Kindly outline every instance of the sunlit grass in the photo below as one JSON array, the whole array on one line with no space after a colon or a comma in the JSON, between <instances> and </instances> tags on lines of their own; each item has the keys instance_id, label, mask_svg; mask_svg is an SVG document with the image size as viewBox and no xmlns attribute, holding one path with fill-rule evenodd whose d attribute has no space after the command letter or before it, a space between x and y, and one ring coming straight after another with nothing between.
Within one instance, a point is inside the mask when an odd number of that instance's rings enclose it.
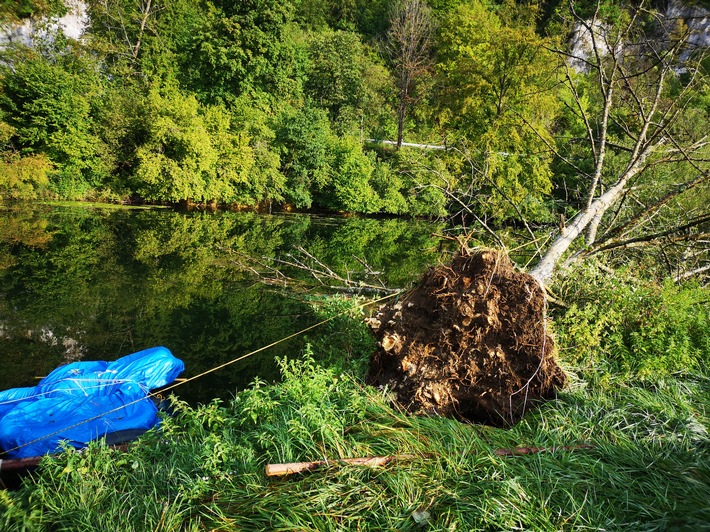
<instances>
[{"instance_id":1,"label":"sunlit grass","mask_svg":"<svg viewBox=\"0 0 710 532\"><path fill-rule=\"evenodd\" d=\"M256 386L228 405L210 404L195 410L179 404L180 415L165 422L162 432L149 435L125 454L96 444L86 453L69 452L45 463L42 474L19 493L3 496L3 529L104 530L417 530L416 516L425 516L430 530L515 530L606 529L633 530L700 529L710 521L709 379L705 375L687 379L666 379L649 387L618 383L610 388L577 387L529 414L519 425L509 430L462 424L448 419L410 417L389 407L382 395L350 378L319 367L308 361L284 365L285 379L280 386ZM418 455L380 468L337 465L290 477L271 479L264 476L264 465L273 462L404 453ZM497 456L493 451L520 445L550 447L588 443L594 448L512 457Z\"/></svg>"}]
</instances>

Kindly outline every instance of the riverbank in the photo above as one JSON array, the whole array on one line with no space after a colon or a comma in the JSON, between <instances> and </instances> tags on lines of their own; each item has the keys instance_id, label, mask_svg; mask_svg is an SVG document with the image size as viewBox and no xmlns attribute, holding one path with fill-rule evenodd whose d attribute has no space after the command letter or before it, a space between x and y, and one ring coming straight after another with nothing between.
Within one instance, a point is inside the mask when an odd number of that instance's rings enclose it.
<instances>
[{"instance_id":1,"label":"riverbank","mask_svg":"<svg viewBox=\"0 0 710 532\"><path fill-rule=\"evenodd\" d=\"M0 492L0 523L2 530L214 530L419 530L529 529L533 530L610 529L702 529L710 519L710 445L710 391L707 288L659 286L587 270L558 285L558 295L575 294L569 308L554 312L561 361L571 381L568 388L508 430L462 423L442 418L408 416L391 408L384 392L361 384L364 327L355 315L334 325L340 333L337 343L323 340L279 363L283 380L274 386L258 381L228 402L212 402L196 408L177 402L177 417L165 420L162 431L147 435L125 453L94 444L86 453L69 452L44 462L41 473L17 492ZM314 471L276 479L265 476L266 464L340 458L395 455L413 455L376 468L337 464ZM586 444L592 447L503 457L495 450L522 446L548 448Z\"/></svg>"}]
</instances>

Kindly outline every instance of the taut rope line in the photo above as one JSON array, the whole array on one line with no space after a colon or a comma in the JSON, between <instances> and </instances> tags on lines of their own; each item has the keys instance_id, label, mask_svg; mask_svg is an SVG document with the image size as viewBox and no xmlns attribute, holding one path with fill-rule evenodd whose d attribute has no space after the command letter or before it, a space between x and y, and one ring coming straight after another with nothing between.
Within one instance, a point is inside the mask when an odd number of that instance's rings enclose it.
<instances>
[{"instance_id":1,"label":"taut rope line","mask_svg":"<svg viewBox=\"0 0 710 532\"><path fill-rule=\"evenodd\" d=\"M150 392L146 396L97 415L91 418L86 419L43 436L10 449L4 451L8 453L33 444L79 426L85 423L91 422L140 402L151 398L209 374L268 349L274 346L310 331L331 321L346 314L348 309L338 314L332 316L315 324L283 338L213 368L207 370L199 374L163 388L158 392ZM405 290L403 290L357 306L361 308L379 303L399 295Z\"/></svg>"}]
</instances>

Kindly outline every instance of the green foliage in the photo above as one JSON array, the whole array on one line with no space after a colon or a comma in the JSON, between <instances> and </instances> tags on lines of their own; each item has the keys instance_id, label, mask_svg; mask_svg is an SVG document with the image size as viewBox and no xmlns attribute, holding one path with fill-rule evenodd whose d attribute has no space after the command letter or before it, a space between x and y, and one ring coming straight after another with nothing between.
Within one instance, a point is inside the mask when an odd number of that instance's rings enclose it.
<instances>
[{"instance_id":1,"label":"green foliage","mask_svg":"<svg viewBox=\"0 0 710 532\"><path fill-rule=\"evenodd\" d=\"M388 162L378 161L373 171L371 181L371 185L380 198L382 211L389 213L403 215L409 213L408 204L404 194L406 194L408 187L404 179L398 172L394 171ZM428 214L437 214L433 208ZM430 202L427 206L431 207L433 206Z\"/></svg>"},{"instance_id":2,"label":"green foliage","mask_svg":"<svg viewBox=\"0 0 710 532\"><path fill-rule=\"evenodd\" d=\"M309 44L310 67L307 72L307 79L304 90L317 105L328 110L331 121L336 122L348 114L353 114L357 112L362 97L365 51L356 33L338 32L316 34Z\"/></svg>"},{"instance_id":3,"label":"green foliage","mask_svg":"<svg viewBox=\"0 0 710 532\"><path fill-rule=\"evenodd\" d=\"M148 95L142 120L146 131L141 136L142 142L136 149L136 166L134 190L147 199L178 201L182 200L213 201L254 205L263 200L280 198L280 189L277 179L270 179L268 163L259 171L254 170L256 164L265 159L256 146L252 146L248 131L235 129L232 116L224 107L218 105L202 106L193 95L185 95L173 85L163 87L153 86ZM263 179L252 179L252 173L261 174Z\"/></svg>"},{"instance_id":4,"label":"green foliage","mask_svg":"<svg viewBox=\"0 0 710 532\"><path fill-rule=\"evenodd\" d=\"M232 124L232 116L226 109L220 106L211 106L204 109L203 119L213 147L217 156L206 184L204 197L228 203L234 203L254 205L269 195L263 184L251 179L251 174L254 170L255 160L253 148L249 144L250 140L246 132L237 132ZM274 196L279 193L275 189Z\"/></svg>"},{"instance_id":5,"label":"green foliage","mask_svg":"<svg viewBox=\"0 0 710 532\"><path fill-rule=\"evenodd\" d=\"M308 208L313 204L312 190L322 188L329 182L332 171L330 149L332 141L332 135L325 112L311 107L300 109L287 109L278 120L276 143L281 146L282 153L281 158L282 170L287 179L286 199L298 207Z\"/></svg>"},{"instance_id":6,"label":"green foliage","mask_svg":"<svg viewBox=\"0 0 710 532\"><path fill-rule=\"evenodd\" d=\"M710 354L710 316L708 312L708 290L692 284L677 286L669 281L661 285L632 279L626 272L608 273L589 266L576 270L563 281L560 288L564 296L574 296L573 304L556 319L564 358L587 373L594 372L606 378L652 380L678 374L687 374L696 372L705 365Z\"/></svg>"},{"instance_id":7,"label":"green foliage","mask_svg":"<svg viewBox=\"0 0 710 532\"><path fill-rule=\"evenodd\" d=\"M187 66L185 54L189 54L191 40L204 18L205 2L186 0L174 0L162 3L128 0L90 0L86 2L89 25L85 41L88 47L102 58L102 65L106 72L116 83L130 85L137 80L145 80L177 78L182 80L181 67Z\"/></svg>"},{"instance_id":8,"label":"green foliage","mask_svg":"<svg viewBox=\"0 0 710 532\"><path fill-rule=\"evenodd\" d=\"M23 19L32 18L38 18L44 16L60 16L65 14L67 10L65 3L61 0L4 0L0 6L0 21L13 23Z\"/></svg>"},{"instance_id":9,"label":"green foliage","mask_svg":"<svg viewBox=\"0 0 710 532\"><path fill-rule=\"evenodd\" d=\"M363 298L352 298L336 296L314 297L309 301L315 312L316 317L321 320L330 320L311 341L308 346L309 353L320 365L364 379L368 368L370 357L377 347L374 336L365 322L364 305L368 302Z\"/></svg>"},{"instance_id":10,"label":"green foliage","mask_svg":"<svg viewBox=\"0 0 710 532\"><path fill-rule=\"evenodd\" d=\"M391 170L389 164L377 159L374 152L365 153L360 141L354 137L338 137L332 133L325 111L307 106L300 109L288 109L279 117L276 141L282 148L282 171L287 177L285 196L295 207L304 208L316 207L339 211L373 213L378 212L407 213L417 215L442 215L445 211L446 197L433 186L423 186L420 191L414 192L415 185L412 179L403 178ZM436 176L421 174L421 180L428 182L441 182Z\"/></svg>"},{"instance_id":11,"label":"green foliage","mask_svg":"<svg viewBox=\"0 0 710 532\"><path fill-rule=\"evenodd\" d=\"M380 211L380 199L370 182L376 163L374 159L374 154L364 154L360 142L353 138L343 138L334 142L332 168L335 169L331 182L322 188L323 199L320 204L330 209L351 212L374 213Z\"/></svg>"},{"instance_id":12,"label":"green foliage","mask_svg":"<svg viewBox=\"0 0 710 532\"><path fill-rule=\"evenodd\" d=\"M508 3L494 12L490 4L482 1L464 3L449 13L442 22L439 33L439 60L437 66L441 89L439 121L442 127L453 128L452 142L457 136L466 138L471 144L467 148L470 164L475 166L480 182L478 186L488 192L482 208L498 217L506 217L512 214L510 202L520 205L523 214L539 217L541 197L551 190L551 157L545 145L552 144L552 126L558 103L551 88L556 60L546 49L546 41L537 36L529 22L531 18Z\"/></svg>"},{"instance_id":13,"label":"green foliage","mask_svg":"<svg viewBox=\"0 0 710 532\"><path fill-rule=\"evenodd\" d=\"M352 32L338 31L332 32L324 31L311 35L308 46L309 61L305 73L304 92L314 105L327 110L334 130L339 133L376 130L381 124L383 119L382 114L387 111L384 96L388 88L389 76L384 67L368 47L362 43L359 36Z\"/></svg>"},{"instance_id":14,"label":"green foliage","mask_svg":"<svg viewBox=\"0 0 710 532\"><path fill-rule=\"evenodd\" d=\"M197 100L192 96L185 96L173 87L159 88L154 86L149 93L144 119L147 129L146 142L137 149L136 191L147 199L176 201L194 198L204 198L208 188L207 182L217 162L217 152L212 145L210 136L201 114Z\"/></svg>"},{"instance_id":15,"label":"green foliage","mask_svg":"<svg viewBox=\"0 0 710 532\"><path fill-rule=\"evenodd\" d=\"M22 157L9 144L15 130L4 122L0 122L0 200L7 199L31 199L37 197L37 189L49 185L48 175L52 168L52 162L43 154Z\"/></svg>"},{"instance_id":16,"label":"green foliage","mask_svg":"<svg viewBox=\"0 0 710 532\"><path fill-rule=\"evenodd\" d=\"M469 208L498 222L524 216L543 223L553 221L551 191L556 187L558 207L572 216L579 204L593 157L585 142L586 126L578 117L572 95L560 92L556 57L550 53L569 32L569 7L560 2L524 2L481 0L432 0L431 15L437 32L430 51L407 73L422 82L414 92L398 92L397 62L386 61L385 41L394 0L309 0L189 1L88 0L89 27L80 42L69 40L44 20L48 33L36 36L34 49L10 46L3 50L0 108L2 121L13 129L3 163L14 184L3 196L31 197L45 188L60 198L132 198L154 202L211 201L245 207L285 206L306 209L440 216L461 210L455 196L470 204ZM427 164L410 165L411 154L369 153L360 145L371 139L394 139L406 119L409 141L446 144L455 149L422 155ZM57 15L61 3L54 0L22 0L3 3L0 16L10 17ZM683 111L683 134L702 136L707 118L707 92L700 88ZM625 127L634 127L627 88L616 93L609 141L621 145ZM593 121L601 114L591 78L571 72L584 108ZM692 169L674 161L674 170L639 176L642 185L662 184L663 194ZM601 2L598 14L613 30L628 19L629 5L610 0ZM622 150L606 156L610 172L623 167L629 155ZM668 99L679 95L690 75L684 73L669 83ZM649 69L632 86L641 95L655 74ZM590 16L597 2L573 2L580 17ZM634 216L633 202L626 202L618 218ZM542 37L534 30L544 25L557 36ZM566 156L566 162L550 157L553 145ZM651 30L651 15L644 15L642 29ZM36 184L28 177L30 167L38 169ZM48 168L49 186L38 185Z\"/></svg>"},{"instance_id":17,"label":"green foliage","mask_svg":"<svg viewBox=\"0 0 710 532\"><path fill-rule=\"evenodd\" d=\"M597 18L606 22L617 25L623 22L623 18L626 13L625 11L626 5L618 0L583 0L574 3L575 12L583 19L588 19L596 14Z\"/></svg>"},{"instance_id":18,"label":"green foliage","mask_svg":"<svg viewBox=\"0 0 710 532\"><path fill-rule=\"evenodd\" d=\"M4 66L3 92L0 98L0 108L5 115L5 122L13 128L9 140L21 155L44 155L54 164L55 170L51 185L65 197L82 197L91 187L100 187L102 179L106 177L106 170L98 154L101 148L101 141L93 133L92 101L99 89L99 83L92 69L91 61L62 55L48 59L32 53L26 59L12 67Z\"/></svg>"},{"instance_id":19,"label":"green foliage","mask_svg":"<svg viewBox=\"0 0 710 532\"><path fill-rule=\"evenodd\" d=\"M344 430L365 417L367 404L362 395L356 392L358 385L353 379L345 375L337 375L333 370L324 370L313 362L311 353L307 350L302 360L291 360L283 359L279 361L283 382L281 386L266 387L257 382L255 386L235 398L232 405L236 412L236 423L254 443L256 455L267 456L274 460L291 461L303 456L311 456L313 460L322 455L338 455L347 438ZM313 442L319 442L315 449Z\"/></svg>"},{"instance_id":20,"label":"green foliage","mask_svg":"<svg viewBox=\"0 0 710 532\"><path fill-rule=\"evenodd\" d=\"M279 85L288 74L289 62L282 45L284 33L292 12L290 3L276 0L250 0L236 3L216 0L206 3L201 19L180 59L184 67L181 73L188 85L211 101L230 101L236 96L258 92L270 92Z\"/></svg>"},{"instance_id":21,"label":"green foliage","mask_svg":"<svg viewBox=\"0 0 710 532\"><path fill-rule=\"evenodd\" d=\"M400 190L407 202L407 212L417 216L435 216L442 217L447 214L447 207L450 201L450 194L457 181L448 168L445 160L435 155L425 154L417 150L409 150L405 148L398 151L396 166L401 174L400 176L393 176L389 172L392 180L389 184L390 188L398 182L404 183Z\"/></svg>"},{"instance_id":22,"label":"green foliage","mask_svg":"<svg viewBox=\"0 0 710 532\"><path fill-rule=\"evenodd\" d=\"M21 157L15 154L3 154L0 164L0 200L5 199L26 200L38 198L38 189L45 188L49 183L48 176L53 167L51 162L44 154Z\"/></svg>"},{"instance_id":23,"label":"green foliage","mask_svg":"<svg viewBox=\"0 0 710 532\"><path fill-rule=\"evenodd\" d=\"M383 34L386 29L387 21L387 15L393 0L299 0L294 3L296 7L296 20L303 26L310 29L322 30L327 29L347 31L356 31L370 38Z\"/></svg>"},{"instance_id":24,"label":"green foliage","mask_svg":"<svg viewBox=\"0 0 710 532\"><path fill-rule=\"evenodd\" d=\"M138 164L136 151L145 142L147 125L144 120L147 98L145 87L139 82L134 83L116 83L108 85L103 93L100 101L95 103L96 125L96 132L102 143L103 149L100 155L110 173L105 182L108 188L117 194L128 195L136 191L130 187L135 187L134 175Z\"/></svg>"},{"instance_id":25,"label":"green foliage","mask_svg":"<svg viewBox=\"0 0 710 532\"><path fill-rule=\"evenodd\" d=\"M253 159L249 172L244 174L244 183L236 188L238 201L247 204L279 202L283 201L286 187L286 177L280 170L281 163L279 154L275 144L276 134L272 125L268 108L264 107L259 101L248 96L244 96L237 99L231 108L232 126L232 132L247 140L249 145L241 149L248 151Z\"/></svg>"}]
</instances>

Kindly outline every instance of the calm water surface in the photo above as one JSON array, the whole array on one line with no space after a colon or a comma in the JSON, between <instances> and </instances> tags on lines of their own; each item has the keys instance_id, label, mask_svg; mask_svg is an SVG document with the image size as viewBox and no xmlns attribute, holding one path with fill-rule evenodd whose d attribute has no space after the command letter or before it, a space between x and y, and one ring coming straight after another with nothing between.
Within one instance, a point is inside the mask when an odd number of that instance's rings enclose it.
<instances>
[{"instance_id":1,"label":"calm water surface","mask_svg":"<svg viewBox=\"0 0 710 532\"><path fill-rule=\"evenodd\" d=\"M247 265L266 272L258 263L274 257L289 260L299 245L339 273L357 278L364 268L357 259L365 260L374 270L381 271L388 287L404 287L416 280L427 266L436 262L438 240L431 235L442 227L424 222L354 218L328 218L296 214L266 215L247 213L184 213L165 209L145 210L70 206L43 206L28 210L0 209L0 389L31 385L58 365L73 360L110 360L151 346L164 345L186 363L185 377L193 376L293 333L319 321L306 297L322 291L308 274L283 267L285 273L302 280L297 289L264 284ZM305 339L300 337L178 388L177 394L191 402L204 402L216 397L230 397L258 376L267 382L276 378L275 356L301 356Z\"/></svg>"}]
</instances>

